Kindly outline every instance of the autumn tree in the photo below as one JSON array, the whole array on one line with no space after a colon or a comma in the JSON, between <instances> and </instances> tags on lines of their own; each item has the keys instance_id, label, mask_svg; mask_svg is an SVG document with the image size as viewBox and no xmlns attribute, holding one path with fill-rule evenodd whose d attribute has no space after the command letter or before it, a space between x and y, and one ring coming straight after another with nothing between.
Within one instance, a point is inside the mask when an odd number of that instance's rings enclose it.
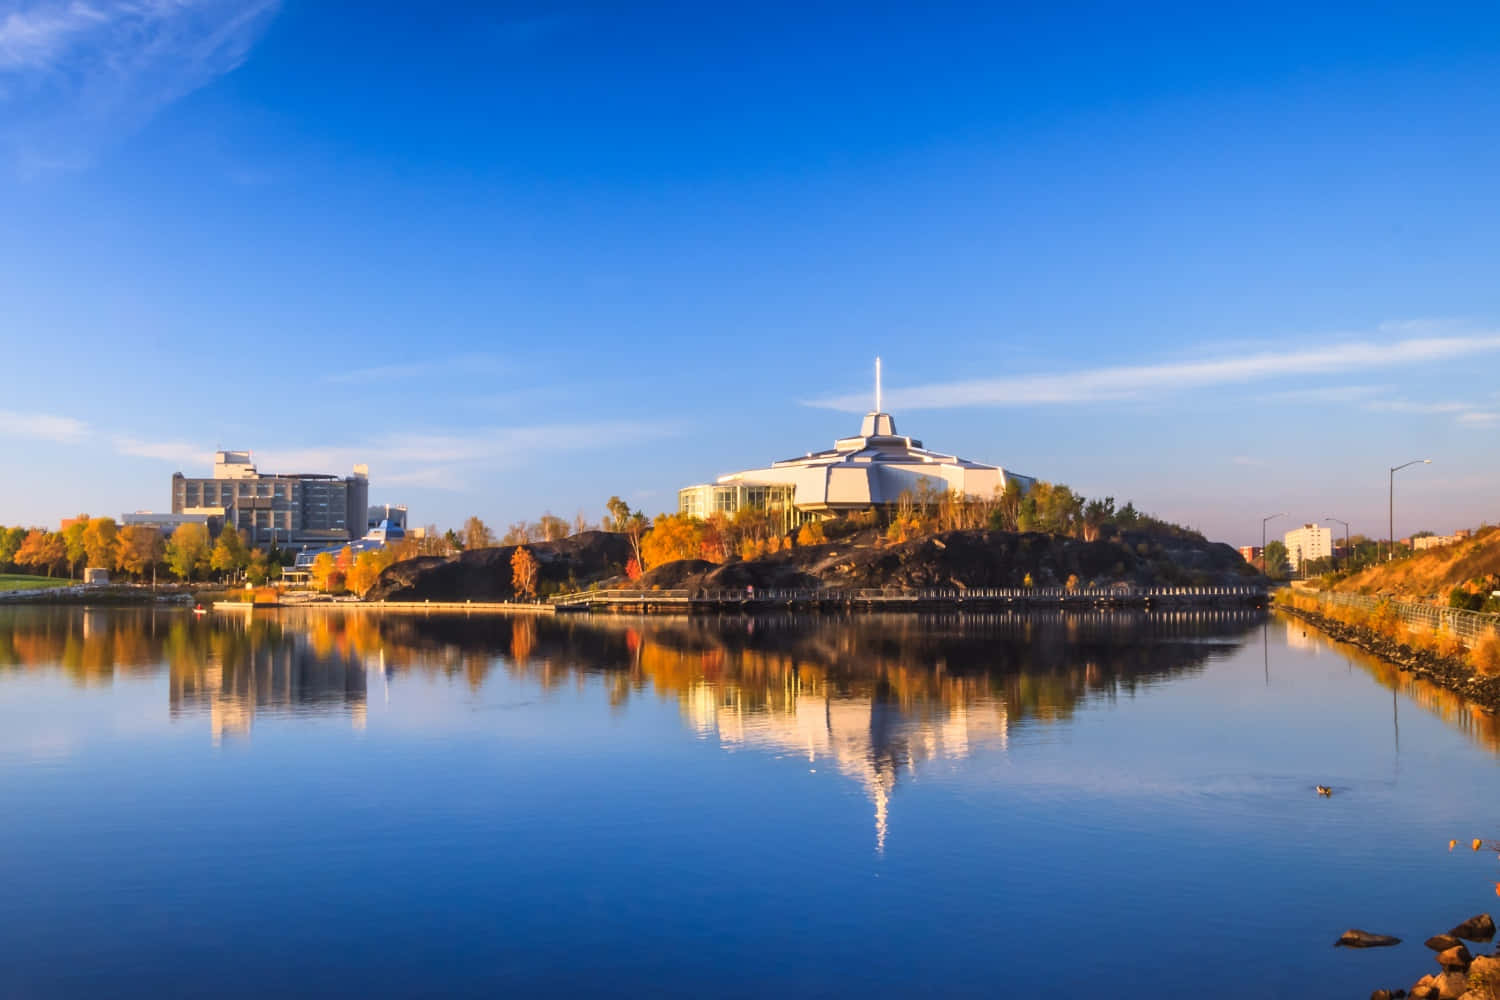
<instances>
[{"instance_id":1,"label":"autumn tree","mask_svg":"<svg viewBox=\"0 0 1500 1000\"><path fill-rule=\"evenodd\" d=\"M35 572L44 572L49 578L56 567L67 560L67 550L62 535L38 528L29 530L15 554L15 560L18 564L30 568Z\"/></svg>"},{"instance_id":2,"label":"autumn tree","mask_svg":"<svg viewBox=\"0 0 1500 1000\"><path fill-rule=\"evenodd\" d=\"M310 577L315 587L320 590L328 591L333 588L334 578L337 572L334 556L330 553L325 551L318 554L314 559L310 568Z\"/></svg>"},{"instance_id":3,"label":"autumn tree","mask_svg":"<svg viewBox=\"0 0 1500 1000\"><path fill-rule=\"evenodd\" d=\"M823 544L826 540L824 527L820 521L811 521L802 525L798 532L797 541L798 546L809 546Z\"/></svg>"},{"instance_id":4,"label":"autumn tree","mask_svg":"<svg viewBox=\"0 0 1500 1000\"><path fill-rule=\"evenodd\" d=\"M194 574L207 566L210 549L207 528L201 523L186 523L175 528L165 547L166 562L174 574L183 581L190 580Z\"/></svg>"},{"instance_id":5,"label":"autumn tree","mask_svg":"<svg viewBox=\"0 0 1500 1000\"><path fill-rule=\"evenodd\" d=\"M581 534L589 530L589 524L586 515L581 508L576 514L573 525L573 534Z\"/></svg>"},{"instance_id":6,"label":"autumn tree","mask_svg":"<svg viewBox=\"0 0 1500 1000\"><path fill-rule=\"evenodd\" d=\"M13 568L16 564L16 554L27 535L26 529L18 526L7 529L0 529L0 568Z\"/></svg>"},{"instance_id":7,"label":"autumn tree","mask_svg":"<svg viewBox=\"0 0 1500 1000\"><path fill-rule=\"evenodd\" d=\"M517 547L511 558L512 574L512 587L516 595L531 598L535 597L539 566L536 558L527 547Z\"/></svg>"},{"instance_id":8,"label":"autumn tree","mask_svg":"<svg viewBox=\"0 0 1500 1000\"><path fill-rule=\"evenodd\" d=\"M102 517L89 519L82 536L82 541L88 566L113 570L117 566L119 546L118 541L118 528L113 518Z\"/></svg>"},{"instance_id":9,"label":"autumn tree","mask_svg":"<svg viewBox=\"0 0 1500 1000\"><path fill-rule=\"evenodd\" d=\"M462 542L464 550L474 550L493 547L495 543L495 535L484 521L477 516L471 516L465 521L462 532Z\"/></svg>"},{"instance_id":10,"label":"autumn tree","mask_svg":"<svg viewBox=\"0 0 1500 1000\"><path fill-rule=\"evenodd\" d=\"M88 557L83 538L90 520L88 513L79 513L60 533L64 545L70 578L76 575Z\"/></svg>"},{"instance_id":11,"label":"autumn tree","mask_svg":"<svg viewBox=\"0 0 1500 1000\"><path fill-rule=\"evenodd\" d=\"M631 513L625 518L622 529L631 543L634 560L643 571L651 565L642 556L642 540L650 530L650 525L643 514L637 511Z\"/></svg>"},{"instance_id":12,"label":"autumn tree","mask_svg":"<svg viewBox=\"0 0 1500 1000\"><path fill-rule=\"evenodd\" d=\"M606 504L607 517L605 523L606 530L617 532L623 532L627 530L627 525L632 513L629 505L617 496L611 496Z\"/></svg>"},{"instance_id":13,"label":"autumn tree","mask_svg":"<svg viewBox=\"0 0 1500 1000\"><path fill-rule=\"evenodd\" d=\"M355 558L346 578L346 586L353 593L362 597L375 583L383 569L379 551L368 550L359 553Z\"/></svg>"},{"instance_id":14,"label":"autumn tree","mask_svg":"<svg viewBox=\"0 0 1500 1000\"><path fill-rule=\"evenodd\" d=\"M542 515L539 522L539 527L542 540L551 542L561 540L567 537L569 533L569 524L563 519L548 512Z\"/></svg>"},{"instance_id":15,"label":"autumn tree","mask_svg":"<svg viewBox=\"0 0 1500 1000\"><path fill-rule=\"evenodd\" d=\"M233 574L248 565L250 556L238 531L233 527L226 525L219 535L209 555L209 564L211 569L222 574Z\"/></svg>"},{"instance_id":16,"label":"autumn tree","mask_svg":"<svg viewBox=\"0 0 1500 1000\"><path fill-rule=\"evenodd\" d=\"M670 562L698 557L701 550L703 527L702 522L686 514L680 513L669 515L665 513L658 515L650 532L644 536L640 548L643 566L651 568Z\"/></svg>"},{"instance_id":17,"label":"autumn tree","mask_svg":"<svg viewBox=\"0 0 1500 1000\"><path fill-rule=\"evenodd\" d=\"M120 529L118 537L118 549L117 566L124 572L141 577L163 558L164 546L160 533L154 526L127 524Z\"/></svg>"}]
</instances>

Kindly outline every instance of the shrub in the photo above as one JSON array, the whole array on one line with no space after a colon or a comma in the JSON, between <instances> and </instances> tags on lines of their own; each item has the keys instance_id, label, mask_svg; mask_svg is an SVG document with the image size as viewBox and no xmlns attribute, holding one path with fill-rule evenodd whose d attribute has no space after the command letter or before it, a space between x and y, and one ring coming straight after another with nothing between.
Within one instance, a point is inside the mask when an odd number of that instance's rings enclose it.
<instances>
[{"instance_id":1,"label":"shrub","mask_svg":"<svg viewBox=\"0 0 1500 1000\"><path fill-rule=\"evenodd\" d=\"M1469 653L1470 664L1478 672L1483 675L1490 676L1500 674L1500 636L1492 631L1478 641Z\"/></svg>"}]
</instances>

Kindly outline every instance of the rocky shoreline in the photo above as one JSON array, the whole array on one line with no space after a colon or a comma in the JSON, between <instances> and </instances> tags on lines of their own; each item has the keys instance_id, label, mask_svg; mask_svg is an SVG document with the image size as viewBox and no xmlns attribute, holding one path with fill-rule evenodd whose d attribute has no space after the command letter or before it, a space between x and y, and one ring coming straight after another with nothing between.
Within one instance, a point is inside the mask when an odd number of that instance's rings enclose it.
<instances>
[{"instance_id":1,"label":"rocky shoreline","mask_svg":"<svg viewBox=\"0 0 1500 1000\"><path fill-rule=\"evenodd\" d=\"M1468 919L1445 933L1434 935L1423 943L1435 953L1434 960L1440 968L1440 973L1424 975L1414 983L1410 990L1378 988L1371 993L1371 1000L1398 1000L1409 997L1419 1000L1496 1000L1500 995L1500 957L1493 955L1473 955L1464 942L1488 943L1495 937L1496 927L1490 914L1484 913ZM1350 947L1386 947L1400 944L1400 939L1351 929L1335 945Z\"/></svg>"},{"instance_id":2,"label":"rocky shoreline","mask_svg":"<svg viewBox=\"0 0 1500 1000\"><path fill-rule=\"evenodd\" d=\"M1500 711L1500 676L1489 677L1478 674L1461 658L1439 656L1431 651L1416 649L1394 641L1370 629L1344 624L1319 613L1284 605L1276 605L1280 611L1305 621L1335 640L1353 645L1410 673L1462 696L1472 703L1490 712Z\"/></svg>"}]
</instances>

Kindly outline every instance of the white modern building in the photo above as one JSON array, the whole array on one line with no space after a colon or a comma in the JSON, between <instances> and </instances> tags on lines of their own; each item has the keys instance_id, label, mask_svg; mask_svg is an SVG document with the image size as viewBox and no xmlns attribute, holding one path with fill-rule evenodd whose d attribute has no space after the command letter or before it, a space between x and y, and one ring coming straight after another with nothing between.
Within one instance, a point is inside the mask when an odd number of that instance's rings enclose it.
<instances>
[{"instance_id":1,"label":"white modern building","mask_svg":"<svg viewBox=\"0 0 1500 1000\"><path fill-rule=\"evenodd\" d=\"M1295 572L1300 572L1304 561L1311 561L1331 557L1333 553L1332 535L1328 528L1321 525L1308 523L1285 534L1284 540L1291 569Z\"/></svg>"},{"instance_id":2,"label":"white modern building","mask_svg":"<svg viewBox=\"0 0 1500 1000\"><path fill-rule=\"evenodd\" d=\"M894 509L903 493L916 493L924 479L929 489L939 492L951 490L968 496L989 497L1004 491L1011 482L1026 491L1036 480L1004 469L924 448L922 441L899 435L892 416L880 409L879 362L877 358L876 409L864 415L858 435L837 440L832 449L774 462L769 467L725 474L713 482L690 486L679 490L679 512L702 518L717 512L732 514L745 506L784 510L787 527L809 520L874 509Z\"/></svg>"}]
</instances>

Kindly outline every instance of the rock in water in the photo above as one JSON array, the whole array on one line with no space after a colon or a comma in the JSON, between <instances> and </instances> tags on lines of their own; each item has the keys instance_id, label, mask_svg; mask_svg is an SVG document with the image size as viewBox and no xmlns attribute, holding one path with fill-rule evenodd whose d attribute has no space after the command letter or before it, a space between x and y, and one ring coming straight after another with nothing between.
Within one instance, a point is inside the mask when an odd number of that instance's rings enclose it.
<instances>
[{"instance_id":1,"label":"rock in water","mask_svg":"<svg viewBox=\"0 0 1500 1000\"><path fill-rule=\"evenodd\" d=\"M1451 936L1471 941L1487 941L1492 939L1496 932L1496 926L1490 914L1484 913L1470 918L1448 932Z\"/></svg>"},{"instance_id":2,"label":"rock in water","mask_svg":"<svg viewBox=\"0 0 1500 1000\"><path fill-rule=\"evenodd\" d=\"M1436 961L1446 970L1467 970L1472 960L1472 956L1466 947L1462 944L1458 944L1443 951L1436 956Z\"/></svg>"},{"instance_id":3,"label":"rock in water","mask_svg":"<svg viewBox=\"0 0 1500 1000\"><path fill-rule=\"evenodd\" d=\"M1440 952L1445 951L1461 943L1459 939L1449 934L1440 934L1427 939L1424 943L1426 947L1436 952Z\"/></svg>"},{"instance_id":4,"label":"rock in water","mask_svg":"<svg viewBox=\"0 0 1500 1000\"><path fill-rule=\"evenodd\" d=\"M1341 946L1346 947L1361 948L1394 946L1401 944L1401 939L1390 936L1377 934L1357 929L1348 929L1335 943L1335 947Z\"/></svg>"},{"instance_id":5,"label":"rock in water","mask_svg":"<svg viewBox=\"0 0 1500 1000\"><path fill-rule=\"evenodd\" d=\"M1448 971L1437 977L1433 984L1438 988L1438 1000L1458 1000L1467 990L1467 976L1462 970Z\"/></svg>"}]
</instances>

